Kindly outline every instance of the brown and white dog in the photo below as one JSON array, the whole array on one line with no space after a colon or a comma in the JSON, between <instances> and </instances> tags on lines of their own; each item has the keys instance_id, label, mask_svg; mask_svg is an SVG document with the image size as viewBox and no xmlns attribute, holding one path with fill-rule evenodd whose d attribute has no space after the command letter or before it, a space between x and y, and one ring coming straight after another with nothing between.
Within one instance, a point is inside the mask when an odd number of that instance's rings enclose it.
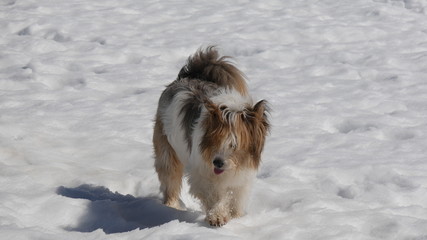
<instances>
[{"instance_id":1,"label":"brown and white dog","mask_svg":"<svg viewBox=\"0 0 427 240\"><path fill-rule=\"evenodd\" d=\"M155 154L155 166L161 185L161 190L164 196L164 203L168 206L180 209L180 195L182 179L184 173L188 174L188 180L191 194L200 200L206 212L206 220L212 226L221 226L225 224L232 218L238 217L243 215L249 188L259 166L261 154L269 127L267 116L268 107L266 101L262 100L254 104L248 93L247 86L242 73L224 57L220 57L215 47L209 47L204 50L200 50L190 57L179 73L177 79L167 86L160 98L156 115L153 139Z\"/></svg>"}]
</instances>

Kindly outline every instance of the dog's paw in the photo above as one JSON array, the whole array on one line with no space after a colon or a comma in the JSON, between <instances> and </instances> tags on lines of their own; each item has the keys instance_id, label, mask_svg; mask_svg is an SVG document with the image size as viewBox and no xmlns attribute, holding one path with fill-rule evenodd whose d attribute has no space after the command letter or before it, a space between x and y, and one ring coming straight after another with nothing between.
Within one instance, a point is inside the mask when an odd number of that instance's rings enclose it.
<instances>
[{"instance_id":1,"label":"dog's paw","mask_svg":"<svg viewBox=\"0 0 427 240\"><path fill-rule=\"evenodd\" d=\"M178 210L185 210L185 207L182 206L184 205L179 202L181 201L175 200L171 200L169 201L165 201L164 204L169 207L174 208Z\"/></svg>"},{"instance_id":2,"label":"dog's paw","mask_svg":"<svg viewBox=\"0 0 427 240\"><path fill-rule=\"evenodd\" d=\"M220 212L217 212L213 211L208 213L206 217L206 221L212 226L220 227L224 225L230 220L230 216L228 214L224 214Z\"/></svg>"}]
</instances>

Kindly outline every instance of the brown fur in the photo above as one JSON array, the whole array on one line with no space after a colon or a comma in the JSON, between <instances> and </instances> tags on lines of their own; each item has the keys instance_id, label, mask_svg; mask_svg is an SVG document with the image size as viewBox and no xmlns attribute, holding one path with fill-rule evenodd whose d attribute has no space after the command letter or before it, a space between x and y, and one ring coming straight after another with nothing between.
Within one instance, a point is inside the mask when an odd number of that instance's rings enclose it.
<instances>
[{"instance_id":1,"label":"brown fur","mask_svg":"<svg viewBox=\"0 0 427 240\"><path fill-rule=\"evenodd\" d=\"M218 150L223 141L232 133L236 136L238 145L235 147L232 159L236 160L236 166L244 168L249 168L258 169L261 159L261 155L265 141L265 137L269 129L269 124L265 115L268 110L266 106L266 101L262 100L253 107L248 107L242 111L234 113L235 115L233 119L224 118L226 109L223 107L221 108L210 102L206 103L205 105L209 112L209 116L204 120L203 125L204 129L206 129L205 134L200 145L203 156L206 161L210 161Z\"/></svg>"},{"instance_id":2,"label":"brown fur","mask_svg":"<svg viewBox=\"0 0 427 240\"><path fill-rule=\"evenodd\" d=\"M163 132L163 125L159 118L160 117L156 117L153 138L154 148L156 161L155 162L155 166L159 179L161 183L161 189L163 193L164 197L164 204L171 207L179 208L179 197L180 193L183 174L183 166L177 157L175 152L168 142L167 137Z\"/></svg>"},{"instance_id":3,"label":"brown fur","mask_svg":"<svg viewBox=\"0 0 427 240\"><path fill-rule=\"evenodd\" d=\"M210 46L204 51L200 49L192 56L189 57L185 66L183 67L178 75L178 80L185 78L198 79L215 83L219 86L226 87L230 89L234 88L243 95L248 95L248 92L244 74L227 60L231 57L225 56L219 57L219 53L214 46Z\"/></svg>"}]
</instances>

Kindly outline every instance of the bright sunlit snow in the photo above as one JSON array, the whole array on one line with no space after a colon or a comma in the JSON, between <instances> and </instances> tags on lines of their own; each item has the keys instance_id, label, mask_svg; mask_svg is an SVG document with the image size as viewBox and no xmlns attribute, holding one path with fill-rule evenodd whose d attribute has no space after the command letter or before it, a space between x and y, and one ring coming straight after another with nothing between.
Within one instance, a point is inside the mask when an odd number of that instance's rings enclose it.
<instances>
[{"instance_id":1,"label":"bright sunlit snow","mask_svg":"<svg viewBox=\"0 0 427 240\"><path fill-rule=\"evenodd\" d=\"M261 1L200 1L108 0L98 1L0 0L0 239L293 239L302 240L325 239L388 239L427 240L427 0L419 0ZM251 193L246 215L220 228L208 227L198 202L187 193L188 185L181 194L188 211L180 211L162 206L158 179L154 170L151 137L156 104L164 86L173 81L187 58L199 48L216 44L222 54L233 56L236 64L247 76L250 90L255 100L266 99L270 102L272 129L263 154L263 162Z\"/></svg>"}]
</instances>

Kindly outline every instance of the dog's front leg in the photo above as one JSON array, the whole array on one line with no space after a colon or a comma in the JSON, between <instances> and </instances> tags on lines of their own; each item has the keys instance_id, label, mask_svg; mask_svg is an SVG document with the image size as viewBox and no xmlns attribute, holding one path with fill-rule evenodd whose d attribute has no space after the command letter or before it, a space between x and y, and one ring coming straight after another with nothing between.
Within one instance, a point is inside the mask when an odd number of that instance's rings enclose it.
<instances>
[{"instance_id":1,"label":"dog's front leg","mask_svg":"<svg viewBox=\"0 0 427 240\"><path fill-rule=\"evenodd\" d=\"M229 202L222 200L213 206L213 208L207 210L206 217L206 221L212 226L222 226L226 224L230 219L231 215L229 207Z\"/></svg>"},{"instance_id":2,"label":"dog's front leg","mask_svg":"<svg viewBox=\"0 0 427 240\"><path fill-rule=\"evenodd\" d=\"M207 208L206 219L206 221L212 226L222 226L226 224L232 217L233 212L232 208L234 195L234 192L230 190L225 191L225 192L218 194L218 201L211 206L213 207Z\"/></svg>"},{"instance_id":3,"label":"dog's front leg","mask_svg":"<svg viewBox=\"0 0 427 240\"><path fill-rule=\"evenodd\" d=\"M237 218L243 216L245 211L244 211L247 199L248 199L248 195L249 191L248 186L241 186L243 187L238 187L234 188L231 192L232 197L230 199L230 207L231 217L233 218Z\"/></svg>"}]
</instances>

